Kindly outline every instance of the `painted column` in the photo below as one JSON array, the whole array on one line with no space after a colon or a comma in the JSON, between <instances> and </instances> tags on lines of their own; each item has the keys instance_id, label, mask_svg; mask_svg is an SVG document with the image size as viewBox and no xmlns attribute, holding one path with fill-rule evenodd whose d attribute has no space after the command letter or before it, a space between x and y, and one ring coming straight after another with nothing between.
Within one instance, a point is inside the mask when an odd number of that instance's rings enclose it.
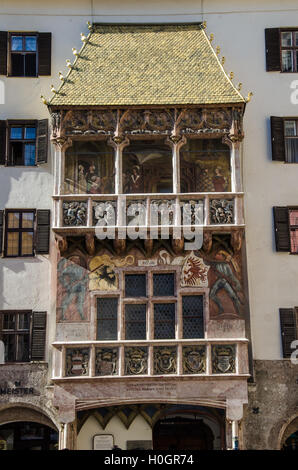
<instances>
[{"instance_id":1,"label":"painted column","mask_svg":"<svg viewBox=\"0 0 298 470\"><path fill-rule=\"evenodd\" d=\"M71 423L62 423L61 426L59 433L59 450L76 450L77 448L77 430L76 423L75 421Z\"/></svg>"}]
</instances>

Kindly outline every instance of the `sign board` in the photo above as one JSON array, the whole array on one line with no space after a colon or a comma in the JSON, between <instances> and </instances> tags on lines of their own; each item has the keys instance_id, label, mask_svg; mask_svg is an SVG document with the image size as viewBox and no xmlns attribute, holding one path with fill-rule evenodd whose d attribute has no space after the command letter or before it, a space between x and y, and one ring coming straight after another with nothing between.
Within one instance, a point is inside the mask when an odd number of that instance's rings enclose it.
<instances>
[{"instance_id":1,"label":"sign board","mask_svg":"<svg viewBox=\"0 0 298 470\"><path fill-rule=\"evenodd\" d=\"M93 450L112 450L114 446L114 436L111 434L97 434L99 435L94 435L93 440Z\"/></svg>"}]
</instances>

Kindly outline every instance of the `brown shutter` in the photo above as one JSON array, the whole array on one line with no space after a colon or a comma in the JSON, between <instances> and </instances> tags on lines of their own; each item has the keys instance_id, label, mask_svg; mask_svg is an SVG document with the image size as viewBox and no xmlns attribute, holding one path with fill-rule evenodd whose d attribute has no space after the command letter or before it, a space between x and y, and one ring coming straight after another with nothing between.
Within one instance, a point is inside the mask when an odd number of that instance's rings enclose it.
<instances>
[{"instance_id":1,"label":"brown shutter","mask_svg":"<svg viewBox=\"0 0 298 470\"><path fill-rule=\"evenodd\" d=\"M272 28L270 29L265 29L265 36L266 58L266 70L270 72L271 71L281 71L280 50L280 28Z\"/></svg>"},{"instance_id":2,"label":"brown shutter","mask_svg":"<svg viewBox=\"0 0 298 470\"><path fill-rule=\"evenodd\" d=\"M31 345L31 354L30 360L33 361L44 360L45 356L46 331L46 316L47 316L46 312L32 312L32 322Z\"/></svg>"},{"instance_id":3,"label":"brown shutter","mask_svg":"<svg viewBox=\"0 0 298 470\"><path fill-rule=\"evenodd\" d=\"M7 53L8 37L8 33L6 32L1 31L0 34L0 75L7 75Z\"/></svg>"},{"instance_id":4,"label":"brown shutter","mask_svg":"<svg viewBox=\"0 0 298 470\"><path fill-rule=\"evenodd\" d=\"M36 254L48 254L49 252L50 227L50 210L37 210L37 218L36 241Z\"/></svg>"},{"instance_id":5,"label":"brown shutter","mask_svg":"<svg viewBox=\"0 0 298 470\"><path fill-rule=\"evenodd\" d=\"M49 120L45 119L43 120L39 120L37 123L37 143L36 160L36 164L47 163L48 145L48 121Z\"/></svg>"},{"instance_id":6,"label":"brown shutter","mask_svg":"<svg viewBox=\"0 0 298 470\"><path fill-rule=\"evenodd\" d=\"M2 210L0 210L0 253L2 253L3 239L3 229L4 227L3 228L4 222L3 224L4 220L4 211Z\"/></svg>"},{"instance_id":7,"label":"brown shutter","mask_svg":"<svg viewBox=\"0 0 298 470\"><path fill-rule=\"evenodd\" d=\"M277 161L285 161L285 148L284 125L284 119L281 117L270 116L271 128L271 134L272 156L272 160Z\"/></svg>"},{"instance_id":8,"label":"brown shutter","mask_svg":"<svg viewBox=\"0 0 298 470\"><path fill-rule=\"evenodd\" d=\"M38 38L38 75L44 76L45 75L51 75L51 33L39 33Z\"/></svg>"},{"instance_id":9,"label":"brown shutter","mask_svg":"<svg viewBox=\"0 0 298 470\"><path fill-rule=\"evenodd\" d=\"M273 207L274 215L274 224L275 234L276 250L284 252L290 252L290 241L289 224L288 207Z\"/></svg>"},{"instance_id":10,"label":"brown shutter","mask_svg":"<svg viewBox=\"0 0 298 470\"><path fill-rule=\"evenodd\" d=\"M294 308L279 308L280 317L281 335L282 339L283 355L284 358L289 358L294 350L291 348L291 342L297 339L296 314Z\"/></svg>"},{"instance_id":11,"label":"brown shutter","mask_svg":"<svg viewBox=\"0 0 298 470\"><path fill-rule=\"evenodd\" d=\"M6 162L6 121L0 121L0 165L4 165Z\"/></svg>"}]
</instances>

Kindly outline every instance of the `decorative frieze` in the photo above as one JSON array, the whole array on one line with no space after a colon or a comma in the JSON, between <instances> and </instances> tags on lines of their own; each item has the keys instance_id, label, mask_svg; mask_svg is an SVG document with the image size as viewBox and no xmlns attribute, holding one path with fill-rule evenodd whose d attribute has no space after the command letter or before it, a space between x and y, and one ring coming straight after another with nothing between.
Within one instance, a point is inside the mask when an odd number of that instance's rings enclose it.
<instances>
[{"instance_id":1,"label":"decorative frieze","mask_svg":"<svg viewBox=\"0 0 298 470\"><path fill-rule=\"evenodd\" d=\"M66 351L66 376L80 376L89 375L89 362L90 352L89 348L68 348Z\"/></svg>"},{"instance_id":2,"label":"decorative frieze","mask_svg":"<svg viewBox=\"0 0 298 470\"><path fill-rule=\"evenodd\" d=\"M210 202L210 220L211 224L216 224L220 225L225 224L234 224L234 199L212 199Z\"/></svg>"},{"instance_id":3,"label":"decorative frieze","mask_svg":"<svg viewBox=\"0 0 298 470\"><path fill-rule=\"evenodd\" d=\"M177 348L174 346L161 346L157 347L154 347L154 375L177 374Z\"/></svg>"},{"instance_id":4,"label":"decorative frieze","mask_svg":"<svg viewBox=\"0 0 298 470\"><path fill-rule=\"evenodd\" d=\"M236 109L229 107L221 107L217 108L149 109L130 109L126 110L114 109L74 109L58 111L53 111L51 115L52 125L52 136L62 135L97 135L101 134L110 136L141 135L166 135L178 138L182 135L205 134L242 135L242 108Z\"/></svg>"},{"instance_id":5,"label":"decorative frieze","mask_svg":"<svg viewBox=\"0 0 298 470\"><path fill-rule=\"evenodd\" d=\"M95 376L116 375L118 372L118 348L95 348Z\"/></svg>"},{"instance_id":6,"label":"decorative frieze","mask_svg":"<svg viewBox=\"0 0 298 470\"><path fill-rule=\"evenodd\" d=\"M236 346L233 344L225 345L212 345L212 373L217 374L232 373L236 373L236 364L235 366L236 358Z\"/></svg>"},{"instance_id":7,"label":"decorative frieze","mask_svg":"<svg viewBox=\"0 0 298 470\"><path fill-rule=\"evenodd\" d=\"M183 349L183 374L201 374L206 372L206 346L184 346Z\"/></svg>"},{"instance_id":8,"label":"decorative frieze","mask_svg":"<svg viewBox=\"0 0 298 470\"><path fill-rule=\"evenodd\" d=\"M142 375L148 373L148 347L130 347L125 349L125 375Z\"/></svg>"},{"instance_id":9,"label":"decorative frieze","mask_svg":"<svg viewBox=\"0 0 298 470\"><path fill-rule=\"evenodd\" d=\"M116 201L101 201L99 202L93 201L93 224L95 227L98 223L101 226L115 226L117 222L117 205Z\"/></svg>"},{"instance_id":10,"label":"decorative frieze","mask_svg":"<svg viewBox=\"0 0 298 470\"><path fill-rule=\"evenodd\" d=\"M71 201L67 202L63 201L63 226L87 226L87 202L77 201Z\"/></svg>"}]
</instances>

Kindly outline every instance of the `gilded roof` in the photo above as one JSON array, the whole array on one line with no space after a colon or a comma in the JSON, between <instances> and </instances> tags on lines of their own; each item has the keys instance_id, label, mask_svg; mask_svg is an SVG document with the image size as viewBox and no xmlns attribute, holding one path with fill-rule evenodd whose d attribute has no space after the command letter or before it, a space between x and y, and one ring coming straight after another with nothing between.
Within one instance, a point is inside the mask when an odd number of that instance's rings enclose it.
<instances>
[{"instance_id":1,"label":"gilded roof","mask_svg":"<svg viewBox=\"0 0 298 470\"><path fill-rule=\"evenodd\" d=\"M78 105L83 106L96 105L100 106L139 105L217 104L232 103L244 103L244 99L226 74L201 24L151 25L124 25L94 24L90 34L67 77L56 94L51 99L49 104L59 106Z\"/></svg>"}]
</instances>

